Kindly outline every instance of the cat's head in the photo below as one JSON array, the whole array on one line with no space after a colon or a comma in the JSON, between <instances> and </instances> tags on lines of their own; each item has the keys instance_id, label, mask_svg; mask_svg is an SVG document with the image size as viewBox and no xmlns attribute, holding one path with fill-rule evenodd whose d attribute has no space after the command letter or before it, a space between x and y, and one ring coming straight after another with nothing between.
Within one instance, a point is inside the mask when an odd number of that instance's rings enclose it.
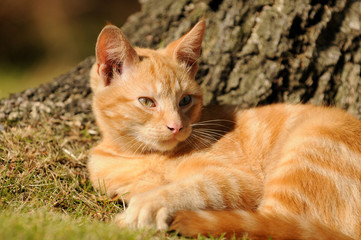
<instances>
[{"instance_id":1,"label":"cat's head","mask_svg":"<svg viewBox=\"0 0 361 240\"><path fill-rule=\"evenodd\" d=\"M196 122L200 116L202 105L202 97L200 88L194 79L198 68L197 60L199 56L205 27L205 21L201 19L189 32L179 39L171 43L167 47L155 50L140 48L133 48L120 29L112 25L105 26L99 35L96 46L96 61L91 72L91 86L94 93L93 108L99 126L105 139L117 144L121 147L134 152L141 152L158 151L163 152L173 150L180 143L186 141L192 131L192 123Z\"/></svg>"}]
</instances>

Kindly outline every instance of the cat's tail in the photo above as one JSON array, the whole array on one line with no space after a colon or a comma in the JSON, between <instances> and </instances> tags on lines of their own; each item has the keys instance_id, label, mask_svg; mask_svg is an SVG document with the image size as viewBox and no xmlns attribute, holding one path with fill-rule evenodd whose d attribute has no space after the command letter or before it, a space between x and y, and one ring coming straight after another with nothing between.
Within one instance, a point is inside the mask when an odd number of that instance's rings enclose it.
<instances>
[{"instance_id":1,"label":"cat's tail","mask_svg":"<svg viewBox=\"0 0 361 240\"><path fill-rule=\"evenodd\" d=\"M278 214L267 215L239 210L229 211L201 211L182 211L177 213L171 227L172 230L176 230L182 235L192 237L199 235L218 237L222 235L230 239L250 239L254 240L258 239L287 240L285 239L310 240L352 240L352 238L332 229L322 224L295 217L276 216Z\"/></svg>"}]
</instances>

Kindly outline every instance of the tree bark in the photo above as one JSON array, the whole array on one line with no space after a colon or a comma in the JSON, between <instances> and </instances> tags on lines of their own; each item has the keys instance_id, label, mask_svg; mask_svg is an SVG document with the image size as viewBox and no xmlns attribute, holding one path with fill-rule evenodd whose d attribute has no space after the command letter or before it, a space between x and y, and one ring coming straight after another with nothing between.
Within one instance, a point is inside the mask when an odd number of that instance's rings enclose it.
<instances>
[{"instance_id":1,"label":"tree bark","mask_svg":"<svg viewBox=\"0 0 361 240\"><path fill-rule=\"evenodd\" d=\"M184 34L204 15L207 24L202 53L199 60L200 66L197 79L203 90L205 104L240 104L243 108L278 102L309 103L320 105L332 105L345 109L361 119L361 0L295 0L291 1L279 0L201 0L142 0L142 11L131 16L122 28L124 32L135 46L155 48L162 47ZM72 115L80 115L88 119L92 119L90 107L90 91L88 81L88 71L95 58L88 58L76 68L46 85L17 94L0 101L0 120L15 121L31 118L37 118L43 114Z\"/></svg>"}]
</instances>

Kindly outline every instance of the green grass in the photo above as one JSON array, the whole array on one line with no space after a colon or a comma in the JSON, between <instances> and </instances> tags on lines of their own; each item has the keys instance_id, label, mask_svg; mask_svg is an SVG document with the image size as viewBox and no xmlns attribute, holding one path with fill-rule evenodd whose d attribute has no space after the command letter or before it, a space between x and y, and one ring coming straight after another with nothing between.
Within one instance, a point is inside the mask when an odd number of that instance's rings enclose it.
<instances>
[{"instance_id":1,"label":"green grass","mask_svg":"<svg viewBox=\"0 0 361 240\"><path fill-rule=\"evenodd\" d=\"M154 233L146 231L136 233L125 229L120 229L116 226L114 224L95 221L88 217L81 217L73 218L68 215L50 211L47 209L39 209L39 210L24 212L25 211L19 212L15 210L6 210L0 214L0 239L47 239L51 240L64 239L69 240L90 239L138 239L139 235L143 235L146 238L151 238Z\"/></svg>"},{"instance_id":2,"label":"green grass","mask_svg":"<svg viewBox=\"0 0 361 240\"><path fill-rule=\"evenodd\" d=\"M36 122L0 123L5 126L5 131L0 131L0 239L32 239L36 240L47 239L183 239L173 234L150 231L132 231L119 228L112 223L113 216L122 211L122 202L113 201L94 190L89 180L86 168L87 156L91 148L100 138L96 128L93 122L84 122L76 120L76 116L72 119L59 119L43 116L42 123ZM207 239L202 236L197 239Z\"/></svg>"}]
</instances>

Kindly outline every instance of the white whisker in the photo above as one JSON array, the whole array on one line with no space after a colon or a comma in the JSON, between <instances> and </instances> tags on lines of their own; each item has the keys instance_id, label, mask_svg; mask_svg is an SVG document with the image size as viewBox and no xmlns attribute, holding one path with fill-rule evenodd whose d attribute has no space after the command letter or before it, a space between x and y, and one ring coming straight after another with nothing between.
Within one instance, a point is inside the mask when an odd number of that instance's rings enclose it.
<instances>
[{"instance_id":1,"label":"white whisker","mask_svg":"<svg viewBox=\"0 0 361 240\"><path fill-rule=\"evenodd\" d=\"M193 134L196 134L198 138L201 137L206 138L213 141L214 142L218 141L221 138L225 138L231 141L236 144L238 143L235 141L227 135L228 131L218 129L206 128L196 128L194 129L193 130Z\"/></svg>"},{"instance_id":2,"label":"white whisker","mask_svg":"<svg viewBox=\"0 0 361 240\"><path fill-rule=\"evenodd\" d=\"M188 138L192 145L197 150L201 150L201 148L198 144L197 136L196 136L192 134L189 138Z\"/></svg>"},{"instance_id":3,"label":"white whisker","mask_svg":"<svg viewBox=\"0 0 361 240\"><path fill-rule=\"evenodd\" d=\"M192 130L194 131L203 132L212 133L216 133L224 135L228 133L229 131L222 130L218 129L202 128L196 128Z\"/></svg>"},{"instance_id":4,"label":"white whisker","mask_svg":"<svg viewBox=\"0 0 361 240\"><path fill-rule=\"evenodd\" d=\"M191 136L195 138L196 141L197 139L198 143L201 143L204 147L208 147L213 143L218 140L216 139L212 139L208 137L206 137L202 136L204 135L194 134ZM214 141L211 141L212 140Z\"/></svg>"},{"instance_id":5,"label":"white whisker","mask_svg":"<svg viewBox=\"0 0 361 240\"><path fill-rule=\"evenodd\" d=\"M212 134L204 133L200 133L202 132L198 133L199 134L195 136L202 137L203 137L210 140L214 140L212 141L215 142L219 139L215 138L218 136L213 136Z\"/></svg>"},{"instance_id":6,"label":"white whisker","mask_svg":"<svg viewBox=\"0 0 361 240\"><path fill-rule=\"evenodd\" d=\"M138 154L138 150L140 150L144 145L143 141L142 143L141 141L140 144L136 150L135 149L134 154L137 155Z\"/></svg>"},{"instance_id":7,"label":"white whisker","mask_svg":"<svg viewBox=\"0 0 361 240\"><path fill-rule=\"evenodd\" d=\"M199 123L203 123L218 122L224 122L235 123L234 121L226 119L209 119L211 120L206 120L195 123L195 124Z\"/></svg>"}]
</instances>

